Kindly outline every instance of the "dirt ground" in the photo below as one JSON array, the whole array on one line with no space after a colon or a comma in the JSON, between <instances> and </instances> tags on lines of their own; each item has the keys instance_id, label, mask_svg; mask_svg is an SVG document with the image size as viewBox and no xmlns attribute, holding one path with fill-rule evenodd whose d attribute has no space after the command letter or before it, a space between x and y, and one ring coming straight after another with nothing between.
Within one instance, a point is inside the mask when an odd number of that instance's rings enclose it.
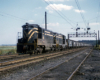
<instances>
[{"instance_id":1,"label":"dirt ground","mask_svg":"<svg viewBox=\"0 0 100 80\"><path fill-rule=\"evenodd\" d=\"M28 67L25 67L15 70L11 73L9 73L6 75L0 76L0 80L28 80L33 77L42 72L54 66L56 66L66 61L67 60L68 60L74 57L75 56L79 55L80 54L85 53L85 51L89 51L88 48L87 50L83 50L78 52L73 53L61 56L61 57L54 58L49 60L39 62L39 63L32 64L27 66ZM79 58L80 59L81 59L80 55ZM85 56L85 55L86 54L82 55ZM73 63L75 64L74 61ZM67 68L66 65L65 67Z\"/></svg>"},{"instance_id":2,"label":"dirt ground","mask_svg":"<svg viewBox=\"0 0 100 80\"><path fill-rule=\"evenodd\" d=\"M31 80L67 80L68 78L71 74L76 68L80 63L86 56L90 51L91 50L84 52L80 55L79 55L76 57L72 59L67 61L68 62L65 62L57 67L48 71L45 73Z\"/></svg>"},{"instance_id":3,"label":"dirt ground","mask_svg":"<svg viewBox=\"0 0 100 80\"><path fill-rule=\"evenodd\" d=\"M74 75L72 80L100 80L100 50L93 50L89 57L87 59L84 63L79 69L75 75L75 77Z\"/></svg>"}]
</instances>

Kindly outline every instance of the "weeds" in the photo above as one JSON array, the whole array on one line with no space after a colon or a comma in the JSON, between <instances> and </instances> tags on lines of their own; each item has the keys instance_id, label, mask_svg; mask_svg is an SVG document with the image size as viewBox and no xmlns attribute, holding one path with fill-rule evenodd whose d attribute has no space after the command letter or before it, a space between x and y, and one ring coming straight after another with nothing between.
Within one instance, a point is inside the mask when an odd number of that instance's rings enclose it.
<instances>
[{"instance_id":1,"label":"weeds","mask_svg":"<svg viewBox=\"0 0 100 80\"><path fill-rule=\"evenodd\" d=\"M6 55L7 53L7 55L11 54L15 54L16 52L16 46L0 46L0 55Z\"/></svg>"}]
</instances>

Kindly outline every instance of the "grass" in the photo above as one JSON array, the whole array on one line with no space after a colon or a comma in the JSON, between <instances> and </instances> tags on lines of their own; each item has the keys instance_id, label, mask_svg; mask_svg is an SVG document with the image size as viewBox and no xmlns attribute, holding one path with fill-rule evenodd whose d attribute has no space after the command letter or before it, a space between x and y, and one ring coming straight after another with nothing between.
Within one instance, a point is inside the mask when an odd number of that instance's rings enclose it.
<instances>
[{"instance_id":1,"label":"grass","mask_svg":"<svg viewBox=\"0 0 100 80\"><path fill-rule=\"evenodd\" d=\"M16 53L16 46L0 46L0 55L3 55L14 54Z\"/></svg>"},{"instance_id":2,"label":"grass","mask_svg":"<svg viewBox=\"0 0 100 80\"><path fill-rule=\"evenodd\" d=\"M97 45L97 48L95 45L94 49L99 50L100 50L100 45Z\"/></svg>"}]
</instances>

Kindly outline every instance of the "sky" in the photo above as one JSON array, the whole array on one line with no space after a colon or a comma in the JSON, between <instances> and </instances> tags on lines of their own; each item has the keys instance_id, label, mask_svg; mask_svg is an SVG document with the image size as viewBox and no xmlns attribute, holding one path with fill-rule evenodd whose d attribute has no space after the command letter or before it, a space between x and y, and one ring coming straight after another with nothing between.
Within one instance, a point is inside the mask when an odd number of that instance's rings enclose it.
<instances>
[{"instance_id":1,"label":"sky","mask_svg":"<svg viewBox=\"0 0 100 80\"><path fill-rule=\"evenodd\" d=\"M98 0L0 0L0 45L3 44L16 44L17 42L18 36L18 32L22 32L22 25L23 25L27 22L31 24L37 24L44 28L45 26L45 10L47 13L47 29L49 30L63 34L67 37L69 36L66 36L70 33L76 32L76 28L79 27L80 27L80 30L78 30L79 34L81 32L86 32L85 28L89 27L92 28L88 31L93 33L95 32L97 33L100 28L100 1ZM95 40L95 38L91 38L89 37L87 38L72 38L70 39L77 40ZM79 5L76 4L79 3ZM80 6L80 8L77 7ZM88 24L89 22L89 26ZM77 25L78 23L78 27ZM76 2L77 1L79 2Z\"/></svg>"}]
</instances>

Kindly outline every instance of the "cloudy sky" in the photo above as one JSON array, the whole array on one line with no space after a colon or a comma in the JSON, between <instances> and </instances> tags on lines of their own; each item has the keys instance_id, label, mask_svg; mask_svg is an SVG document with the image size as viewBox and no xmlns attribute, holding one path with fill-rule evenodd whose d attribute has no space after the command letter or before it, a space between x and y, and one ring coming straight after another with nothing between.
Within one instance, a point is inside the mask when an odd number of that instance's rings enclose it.
<instances>
[{"instance_id":1,"label":"cloudy sky","mask_svg":"<svg viewBox=\"0 0 100 80\"><path fill-rule=\"evenodd\" d=\"M18 32L22 32L22 28L21 26L25 24L27 22L33 24L38 24L42 27L44 27L44 23L45 21L44 14L46 10L47 14L47 17L48 29L53 31L56 32L61 33L67 36L68 33L75 32L76 26L78 22L78 25L81 29L77 32L86 32L85 28L86 28L88 23L89 23L89 27L91 28L90 32L97 32L99 29L100 31L100 1L98 0L0 0L0 45L3 44L16 44L17 42L17 34ZM84 39L82 38L70 38L74 40L79 40ZM92 39L96 39L94 38L83 38L85 39L91 40ZM82 10L79 10L80 9Z\"/></svg>"}]
</instances>

